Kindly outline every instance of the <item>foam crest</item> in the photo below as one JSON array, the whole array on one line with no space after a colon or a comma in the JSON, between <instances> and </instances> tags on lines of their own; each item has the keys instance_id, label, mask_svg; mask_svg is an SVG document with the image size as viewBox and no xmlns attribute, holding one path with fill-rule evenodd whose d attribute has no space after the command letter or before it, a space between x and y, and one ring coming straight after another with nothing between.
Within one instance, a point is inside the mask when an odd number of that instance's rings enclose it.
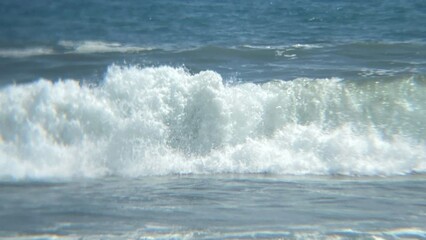
<instances>
[{"instance_id":1,"label":"foam crest","mask_svg":"<svg viewBox=\"0 0 426 240\"><path fill-rule=\"evenodd\" d=\"M274 50L285 50L304 49L308 50L311 49L315 49L322 48L327 45L313 44L294 44L292 45L243 45L242 47L251 49Z\"/></svg>"},{"instance_id":2,"label":"foam crest","mask_svg":"<svg viewBox=\"0 0 426 240\"><path fill-rule=\"evenodd\" d=\"M13 49L0 49L0 57L7 58L19 58L44 55L49 55L54 54L54 50L50 48L44 47L31 47L33 48Z\"/></svg>"},{"instance_id":3,"label":"foam crest","mask_svg":"<svg viewBox=\"0 0 426 240\"><path fill-rule=\"evenodd\" d=\"M349 175L399 175L426 171L425 120L426 109L424 92L426 85L423 79L412 78L389 82L352 83L335 79L298 79L289 82L275 81L260 85L250 83L228 86L217 72L209 71L192 74L181 68L164 67L150 68L110 66L104 80L98 87L87 87L73 80L55 82L40 80L31 84L10 86L0 90L0 179L41 179L85 177L99 177L110 175L129 177L172 174L250 173L269 173L299 175L309 174L322 175L338 174Z\"/></svg>"},{"instance_id":4,"label":"foam crest","mask_svg":"<svg viewBox=\"0 0 426 240\"><path fill-rule=\"evenodd\" d=\"M60 46L64 47L73 53L80 53L84 54L95 53L126 53L146 51L152 49L128 45L124 45L119 43L110 42L94 41L82 41L78 42L70 41L60 41L59 44Z\"/></svg>"}]
</instances>

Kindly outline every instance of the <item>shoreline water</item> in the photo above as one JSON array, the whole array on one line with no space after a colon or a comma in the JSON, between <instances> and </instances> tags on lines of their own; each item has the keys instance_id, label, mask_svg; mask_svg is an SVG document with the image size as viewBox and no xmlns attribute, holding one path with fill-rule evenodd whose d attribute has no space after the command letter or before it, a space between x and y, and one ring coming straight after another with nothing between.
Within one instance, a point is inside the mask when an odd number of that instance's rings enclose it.
<instances>
[{"instance_id":1,"label":"shoreline water","mask_svg":"<svg viewBox=\"0 0 426 240\"><path fill-rule=\"evenodd\" d=\"M257 174L251 175L223 175L146 177L135 179L109 178L57 183L2 183L1 188L7 190L8 194L1 197L3 206L0 234L3 237L17 239L38 239L42 238L69 239L81 238L88 239L142 238L167 239L230 239L257 238L261 239L340 238L350 239L373 238L395 239L409 237L421 239L426 237L426 231L423 224L426 218L426 212L421 210L425 193L420 190L426 181L425 175L380 178L346 177L301 177ZM11 220L20 221L19 225L12 224Z\"/></svg>"}]
</instances>

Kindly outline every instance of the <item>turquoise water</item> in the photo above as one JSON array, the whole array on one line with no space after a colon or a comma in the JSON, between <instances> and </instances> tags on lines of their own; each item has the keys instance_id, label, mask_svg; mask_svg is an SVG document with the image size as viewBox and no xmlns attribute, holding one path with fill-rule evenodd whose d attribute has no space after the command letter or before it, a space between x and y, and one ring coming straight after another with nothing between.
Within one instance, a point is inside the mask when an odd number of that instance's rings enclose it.
<instances>
[{"instance_id":1,"label":"turquoise water","mask_svg":"<svg viewBox=\"0 0 426 240\"><path fill-rule=\"evenodd\" d=\"M426 238L425 216L426 128L426 2L422 1L222 1L39 1L25 2L4 0L0 2L0 237L16 239L128 239L331 239L375 239Z\"/></svg>"}]
</instances>

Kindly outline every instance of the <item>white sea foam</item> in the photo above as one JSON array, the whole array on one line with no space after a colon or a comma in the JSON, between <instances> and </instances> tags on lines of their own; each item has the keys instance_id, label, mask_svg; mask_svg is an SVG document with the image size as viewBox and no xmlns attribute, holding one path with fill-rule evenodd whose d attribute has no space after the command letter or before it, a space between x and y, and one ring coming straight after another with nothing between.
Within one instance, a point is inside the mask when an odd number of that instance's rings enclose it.
<instances>
[{"instance_id":1,"label":"white sea foam","mask_svg":"<svg viewBox=\"0 0 426 240\"><path fill-rule=\"evenodd\" d=\"M288 231L281 231L277 230L269 231L246 231L237 228L233 231L226 231L220 232L216 231L196 230L188 230L173 226L148 226L143 228L119 234L91 234L83 236L88 239L138 239L142 237L144 239L192 239L196 237L198 239L251 239L255 238L264 239L348 239L422 239L426 238L426 230L415 228L397 229L393 229L378 231L358 231L350 229L339 229L328 231L321 231L317 229L307 228L302 227ZM26 235L21 235L8 237L4 239L26 239L32 239L36 240L43 239L81 239L81 236L77 235L36 234Z\"/></svg>"},{"instance_id":2,"label":"white sea foam","mask_svg":"<svg viewBox=\"0 0 426 240\"><path fill-rule=\"evenodd\" d=\"M291 46L292 48L307 49L313 49L322 48L325 46L318 44L295 44Z\"/></svg>"},{"instance_id":3,"label":"white sea foam","mask_svg":"<svg viewBox=\"0 0 426 240\"><path fill-rule=\"evenodd\" d=\"M297 57L296 51L300 49L303 50L307 50L321 48L325 47L323 45L315 44L294 44L292 45L277 45L273 46L269 45L243 45L244 48L260 50L274 50L275 52L275 56L280 57L284 57L290 59L297 59L298 55Z\"/></svg>"},{"instance_id":4,"label":"white sea foam","mask_svg":"<svg viewBox=\"0 0 426 240\"><path fill-rule=\"evenodd\" d=\"M86 54L91 53L111 53L115 52L122 53L139 52L151 50L151 48L145 48L136 46L128 45L124 45L120 43L109 42L97 41L59 41L59 45L66 48L70 53L82 53Z\"/></svg>"},{"instance_id":5,"label":"white sea foam","mask_svg":"<svg viewBox=\"0 0 426 240\"><path fill-rule=\"evenodd\" d=\"M322 48L326 45L314 44L295 44L291 45L243 45L244 48L256 49L271 50L282 50L280 51L286 50L286 51L298 49L313 49Z\"/></svg>"},{"instance_id":6,"label":"white sea foam","mask_svg":"<svg viewBox=\"0 0 426 240\"><path fill-rule=\"evenodd\" d=\"M361 84L344 82L334 79L298 79L288 82L271 82L261 85L248 83L234 86L225 86L220 75L211 71L205 71L192 75L183 69L167 67L149 68L110 66L101 86L93 88L82 86L76 81L70 80L53 83L44 79L30 84L9 86L0 90L0 179L39 179L85 177L99 177L107 175L134 176L174 174L249 173L270 173L300 175L307 174L327 175L332 174L355 175L395 175L426 171L425 126L425 84L411 79L389 82Z\"/></svg>"},{"instance_id":7,"label":"white sea foam","mask_svg":"<svg viewBox=\"0 0 426 240\"><path fill-rule=\"evenodd\" d=\"M0 57L9 58L19 58L35 56L43 55L47 55L54 54L54 50L50 48L44 47L33 47L29 48L24 48L20 49L16 48L10 49L0 49Z\"/></svg>"},{"instance_id":8,"label":"white sea foam","mask_svg":"<svg viewBox=\"0 0 426 240\"><path fill-rule=\"evenodd\" d=\"M61 41L57 44L64 49L65 53L87 54L94 53L135 53L139 52L152 50L152 48L146 48L118 43L111 42L93 41ZM0 49L0 57L7 58L22 58L26 57L46 55L59 54L64 52L54 48L46 47L29 47L25 48Z\"/></svg>"}]
</instances>

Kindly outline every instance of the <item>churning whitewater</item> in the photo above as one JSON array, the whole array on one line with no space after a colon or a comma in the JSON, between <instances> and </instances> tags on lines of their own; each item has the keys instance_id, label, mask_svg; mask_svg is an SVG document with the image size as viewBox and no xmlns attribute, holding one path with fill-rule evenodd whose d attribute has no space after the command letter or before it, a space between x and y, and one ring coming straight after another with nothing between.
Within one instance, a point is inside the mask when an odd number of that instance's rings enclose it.
<instances>
[{"instance_id":1,"label":"churning whitewater","mask_svg":"<svg viewBox=\"0 0 426 240\"><path fill-rule=\"evenodd\" d=\"M354 82L338 79L296 79L292 81L272 81L262 84L247 83L227 84L217 72L203 71L193 75L183 68L163 67L143 68L136 66L121 67L113 65L109 67L104 80L97 86L87 86L75 80L53 82L42 79L36 82L23 85L11 85L0 90L0 179L65 179L77 177L97 177L112 175L133 177L151 175L228 173L268 173L298 175L396 175L426 172L426 150L424 138L426 134L426 80L420 77L409 77L397 80Z\"/></svg>"}]
</instances>

